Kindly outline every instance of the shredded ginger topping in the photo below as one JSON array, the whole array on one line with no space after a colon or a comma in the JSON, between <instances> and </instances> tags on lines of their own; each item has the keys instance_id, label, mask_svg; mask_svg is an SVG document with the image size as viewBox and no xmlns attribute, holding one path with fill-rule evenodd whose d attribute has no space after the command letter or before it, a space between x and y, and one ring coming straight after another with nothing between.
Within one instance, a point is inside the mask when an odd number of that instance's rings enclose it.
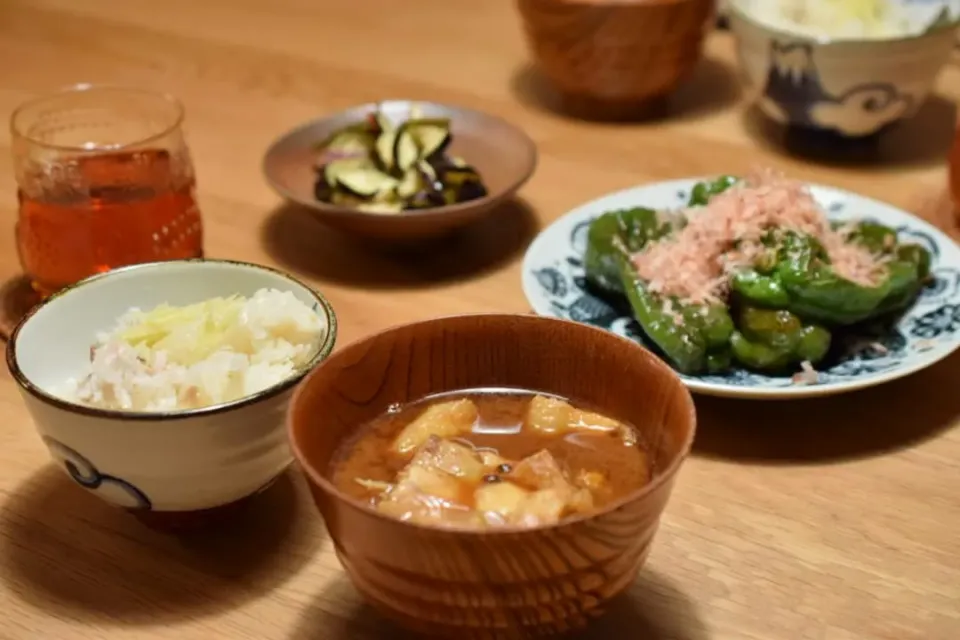
<instances>
[{"instance_id":1,"label":"shredded ginger topping","mask_svg":"<svg viewBox=\"0 0 960 640\"><path fill-rule=\"evenodd\" d=\"M763 236L791 231L813 237L821 243L836 274L857 284L872 286L882 279L886 272L884 259L858 244L850 242L850 228L834 229L823 210L803 183L769 170L755 172L742 182L713 197L706 206L687 211L688 224L671 235L649 245L633 257L635 268L652 293L697 304L717 303L726 295L731 275L756 264L767 252L762 242Z\"/></svg>"}]
</instances>

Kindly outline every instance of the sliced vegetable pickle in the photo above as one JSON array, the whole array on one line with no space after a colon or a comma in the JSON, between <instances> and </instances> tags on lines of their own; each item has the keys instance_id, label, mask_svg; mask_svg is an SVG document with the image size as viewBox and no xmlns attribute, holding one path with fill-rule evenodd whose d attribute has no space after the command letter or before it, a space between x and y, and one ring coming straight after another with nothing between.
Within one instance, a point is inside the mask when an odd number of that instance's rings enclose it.
<instances>
[{"instance_id":1,"label":"sliced vegetable pickle","mask_svg":"<svg viewBox=\"0 0 960 640\"><path fill-rule=\"evenodd\" d=\"M367 119L376 126L378 134L382 134L385 132L394 129L393 124L387 116L378 110Z\"/></svg>"},{"instance_id":2,"label":"sliced vegetable pickle","mask_svg":"<svg viewBox=\"0 0 960 640\"><path fill-rule=\"evenodd\" d=\"M397 131L392 129L382 132L375 144L376 158L380 164L386 171L391 171L394 166L394 148L397 137Z\"/></svg>"},{"instance_id":3,"label":"sliced vegetable pickle","mask_svg":"<svg viewBox=\"0 0 960 640\"><path fill-rule=\"evenodd\" d=\"M326 151L342 154L357 153L369 154L374 147L377 137L375 132L371 130L369 126L364 123L347 128L334 133L322 147Z\"/></svg>"},{"instance_id":4,"label":"sliced vegetable pickle","mask_svg":"<svg viewBox=\"0 0 960 640\"><path fill-rule=\"evenodd\" d=\"M420 157L429 157L443 152L451 142L450 123L449 119L423 119L406 121L405 126L419 145Z\"/></svg>"},{"instance_id":5,"label":"sliced vegetable pickle","mask_svg":"<svg viewBox=\"0 0 960 640\"><path fill-rule=\"evenodd\" d=\"M336 184L353 194L362 197L372 197L388 188L394 188L398 185L395 179L374 169L356 169L356 170L340 173L336 179Z\"/></svg>"},{"instance_id":6,"label":"sliced vegetable pickle","mask_svg":"<svg viewBox=\"0 0 960 640\"><path fill-rule=\"evenodd\" d=\"M446 152L452 142L451 123L447 118L423 117L419 108L414 104L406 121L394 122L378 109L361 120L332 133L318 148L318 165L314 191L318 200L374 213L394 213L455 204L485 197L488 192L479 172L462 158L449 156Z\"/></svg>"},{"instance_id":7,"label":"sliced vegetable pickle","mask_svg":"<svg viewBox=\"0 0 960 640\"><path fill-rule=\"evenodd\" d=\"M360 170L373 169L375 168L372 163L368 158L341 158L343 159L334 160L325 165L322 171L325 182L333 189L338 185L340 176Z\"/></svg>"},{"instance_id":8,"label":"sliced vegetable pickle","mask_svg":"<svg viewBox=\"0 0 960 640\"><path fill-rule=\"evenodd\" d=\"M404 200L408 200L424 189L425 185L422 176L418 170L414 167L407 170L402 178L397 185L396 189L396 193L398 197Z\"/></svg>"},{"instance_id":9,"label":"sliced vegetable pickle","mask_svg":"<svg viewBox=\"0 0 960 640\"><path fill-rule=\"evenodd\" d=\"M396 172L404 173L416 164L420 157L420 149L415 138L409 129L403 126L398 131L394 140L393 149L392 166Z\"/></svg>"}]
</instances>

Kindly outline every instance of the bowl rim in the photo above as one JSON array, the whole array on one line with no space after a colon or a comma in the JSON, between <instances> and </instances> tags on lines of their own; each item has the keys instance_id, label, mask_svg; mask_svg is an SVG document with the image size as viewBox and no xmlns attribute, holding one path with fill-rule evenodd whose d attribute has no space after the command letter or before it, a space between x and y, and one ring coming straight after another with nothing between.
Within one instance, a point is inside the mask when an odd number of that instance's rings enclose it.
<instances>
[{"instance_id":1,"label":"bowl rim","mask_svg":"<svg viewBox=\"0 0 960 640\"><path fill-rule=\"evenodd\" d=\"M383 514L370 506L343 493L318 469L308 461L300 446L293 420L294 410L312 377L319 375L324 363L312 370L296 390L288 405L286 419L287 438L295 460L310 482L316 484L324 494L339 502L381 521L443 535L465 535L473 537L506 536L556 530L595 519L613 512L648 495L674 479L685 460L689 457L697 430L697 414L692 394L673 369L653 353L636 342L597 327L574 321L532 314L497 312L491 313L482 312L448 315L394 325L358 339L343 347L339 354L360 347L391 333L420 325L439 324L464 318L486 318L494 320L520 320L536 324L569 324L596 335L597 339L622 341L625 349L638 350L649 364L681 391L681 409L690 425L690 430L677 455L664 470L644 485L610 502L601 509L563 519L556 523L531 527L507 526L490 529L459 529L406 521Z\"/></svg>"},{"instance_id":2,"label":"bowl rim","mask_svg":"<svg viewBox=\"0 0 960 640\"><path fill-rule=\"evenodd\" d=\"M525 130L502 117L478 109L428 100L418 100L398 98L392 98L373 102L357 104L300 124L280 135L270 143L261 161L261 171L266 182L277 194L289 201L321 213L341 217L356 217L389 222L454 214L491 205L517 192L534 174L539 162L539 152L536 144ZM335 205L317 200L302 198L274 180L269 169L269 161L283 142L327 121L354 111L377 109L384 105L415 105L425 105L472 114L493 122L506 129L514 132L522 143L524 154L527 158L525 170L512 179L507 187L473 200L449 205L404 211L396 215L392 215L358 210L347 206Z\"/></svg>"},{"instance_id":3,"label":"bowl rim","mask_svg":"<svg viewBox=\"0 0 960 640\"><path fill-rule=\"evenodd\" d=\"M877 45L914 42L949 31L954 32L960 25L960 14L954 15L950 22L919 33L900 36L876 38L816 36L792 31L762 22L755 17L748 11L740 6L743 0L729 0L727 10L729 18L738 19L755 27L778 35L807 43L813 43L820 46L835 45L851 46L860 45Z\"/></svg>"},{"instance_id":4,"label":"bowl rim","mask_svg":"<svg viewBox=\"0 0 960 640\"><path fill-rule=\"evenodd\" d=\"M323 294L289 274L273 267L235 260L223 259L190 258L186 259L140 263L121 267L83 279L60 290L33 307L16 325L7 342L5 353L7 366L17 384L26 392L38 400L61 410L81 415L106 419L136 422L150 422L184 420L224 413L255 404L280 394L295 386L314 368L329 356L336 343L338 327L337 317L332 306ZM24 374L17 360L17 347L20 332L38 312L67 295L71 295L86 286L110 279L118 275L192 264L202 269L205 264L226 266L230 268L267 272L305 289L315 301L327 321L327 332L316 353L302 368L283 380L256 393L227 402L197 408L158 412L149 412L103 409L69 401L46 391L34 383Z\"/></svg>"}]
</instances>

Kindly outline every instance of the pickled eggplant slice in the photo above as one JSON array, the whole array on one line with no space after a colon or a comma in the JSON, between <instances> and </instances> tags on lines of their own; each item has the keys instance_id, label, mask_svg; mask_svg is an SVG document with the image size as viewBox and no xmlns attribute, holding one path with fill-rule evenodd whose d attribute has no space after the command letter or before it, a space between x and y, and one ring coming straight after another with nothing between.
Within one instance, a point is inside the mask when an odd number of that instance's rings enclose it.
<instances>
[{"instance_id":1,"label":"pickled eggplant slice","mask_svg":"<svg viewBox=\"0 0 960 640\"><path fill-rule=\"evenodd\" d=\"M394 125L387 116L378 110L370 116L370 120L373 122L377 129L377 133L381 134L389 130L394 129Z\"/></svg>"},{"instance_id":2,"label":"pickled eggplant slice","mask_svg":"<svg viewBox=\"0 0 960 640\"><path fill-rule=\"evenodd\" d=\"M376 159L385 171L389 172L393 170L395 164L394 159L394 146L399 132L395 129L389 129L382 132L375 142Z\"/></svg>"},{"instance_id":3,"label":"pickled eggplant slice","mask_svg":"<svg viewBox=\"0 0 960 640\"><path fill-rule=\"evenodd\" d=\"M445 205L446 201L442 193L432 190L425 189L408 198L405 204L405 209L410 210L427 209Z\"/></svg>"},{"instance_id":4,"label":"pickled eggplant slice","mask_svg":"<svg viewBox=\"0 0 960 640\"><path fill-rule=\"evenodd\" d=\"M372 162L365 156L360 158L342 158L330 161L323 167L322 174L325 181L332 188L336 188L339 182L339 176L361 170L375 168Z\"/></svg>"},{"instance_id":5,"label":"pickled eggplant slice","mask_svg":"<svg viewBox=\"0 0 960 640\"><path fill-rule=\"evenodd\" d=\"M465 202L485 197L488 195L488 191L482 182L478 181L469 181L462 184L458 190L457 195L457 202Z\"/></svg>"},{"instance_id":6,"label":"pickled eggplant slice","mask_svg":"<svg viewBox=\"0 0 960 640\"><path fill-rule=\"evenodd\" d=\"M359 168L352 171L340 173L337 177L337 185L350 193L362 197L372 197L388 189L394 189L397 184L396 180L376 169L368 168Z\"/></svg>"},{"instance_id":7,"label":"pickled eggplant slice","mask_svg":"<svg viewBox=\"0 0 960 640\"><path fill-rule=\"evenodd\" d=\"M413 104L405 121L394 121L378 108L358 122L335 131L319 147L317 174L313 192L318 200L378 213L395 213L400 211L426 209L475 199L488 194L478 171L462 159L450 156L447 151L452 141L451 122L448 118L426 116Z\"/></svg>"},{"instance_id":8,"label":"pickled eggplant slice","mask_svg":"<svg viewBox=\"0 0 960 640\"><path fill-rule=\"evenodd\" d=\"M317 200L323 202L331 202L333 195L333 188L325 179L322 172L319 172L320 174L314 184L314 195Z\"/></svg>"},{"instance_id":9,"label":"pickled eggplant slice","mask_svg":"<svg viewBox=\"0 0 960 640\"><path fill-rule=\"evenodd\" d=\"M431 185L433 185L437 182L438 176L434 167L429 162L422 160L418 163L417 167L424 180Z\"/></svg>"},{"instance_id":10,"label":"pickled eggplant slice","mask_svg":"<svg viewBox=\"0 0 960 640\"><path fill-rule=\"evenodd\" d=\"M424 159L435 155L442 154L451 141L450 126L450 120L441 118L409 120L404 125L405 129L411 133L419 148L419 158Z\"/></svg>"},{"instance_id":11,"label":"pickled eggplant slice","mask_svg":"<svg viewBox=\"0 0 960 640\"><path fill-rule=\"evenodd\" d=\"M392 166L394 170L401 174L405 173L419 161L420 157L420 149L413 133L405 123L398 129L393 143L392 158Z\"/></svg>"},{"instance_id":12,"label":"pickled eggplant slice","mask_svg":"<svg viewBox=\"0 0 960 640\"><path fill-rule=\"evenodd\" d=\"M411 198L424 189L426 185L421 174L415 166L407 170L402 178L396 188L396 195L401 199L407 199Z\"/></svg>"},{"instance_id":13,"label":"pickled eggplant slice","mask_svg":"<svg viewBox=\"0 0 960 640\"><path fill-rule=\"evenodd\" d=\"M467 183L474 182L478 183L482 182L478 173L470 167L460 167L447 170L442 177L443 182L446 187L456 187L458 188Z\"/></svg>"},{"instance_id":14,"label":"pickled eggplant slice","mask_svg":"<svg viewBox=\"0 0 960 640\"><path fill-rule=\"evenodd\" d=\"M369 154L375 143L377 138L376 134L365 125L358 125L342 129L334 133L322 147L326 155L338 155Z\"/></svg>"}]
</instances>

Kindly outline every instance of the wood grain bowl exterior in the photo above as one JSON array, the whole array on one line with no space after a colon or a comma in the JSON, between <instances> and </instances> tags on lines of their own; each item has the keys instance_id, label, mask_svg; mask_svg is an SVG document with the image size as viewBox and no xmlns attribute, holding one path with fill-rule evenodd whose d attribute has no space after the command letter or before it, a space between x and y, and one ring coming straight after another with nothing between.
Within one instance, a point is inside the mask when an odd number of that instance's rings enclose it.
<instances>
[{"instance_id":1,"label":"wood grain bowl exterior","mask_svg":"<svg viewBox=\"0 0 960 640\"><path fill-rule=\"evenodd\" d=\"M564 97L566 107L576 112L599 117L645 116L645 108L671 93L694 69L700 58L704 36L712 28L715 8L714 0L629 0L625 1L569 0L516 0L529 47L541 71Z\"/></svg>"},{"instance_id":2,"label":"wood grain bowl exterior","mask_svg":"<svg viewBox=\"0 0 960 640\"><path fill-rule=\"evenodd\" d=\"M544 637L581 627L632 582L646 558L677 471L689 451L695 428L695 413L690 395L667 365L636 344L587 325L527 315L471 315L431 320L388 330L338 351L306 379L294 396L288 419L294 453L304 471L339 558L354 584L381 612L405 627L431 636L466 639L514 639ZM638 427L650 449L657 477L651 484L596 514L544 529L473 533L412 525L388 518L338 493L325 476L337 445L357 427L383 412L391 403L405 403L436 393L480 387L517 387L558 394L593 406Z\"/></svg>"},{"instance_id":3,"label":"wood grain bowl exterior","mask_svg":"<svg viewBox=\"0 0 960 640\"><path fill-rule=\"evenodd\" d=\"M512 198L534 173L537 163L536 145L523 131L502 119L475 110L420 101L390 100L357 106L330 117L312 121L283 135L270 146L263 160L263 170L267 181L275 191L292 202L308 208L321 221L328 225L356 235L378 240L417 240L437 237L481 219ZM414 103L425 117L450 118L452 138L451 153L464 159L479 171L490 194L483 198L453 205L389 215L363 212L352 208L318 201L314 194L316 155L316 146L336 130L359 121L378 108L395 122L407 118Z\"/></svg>"}]
</instances>

